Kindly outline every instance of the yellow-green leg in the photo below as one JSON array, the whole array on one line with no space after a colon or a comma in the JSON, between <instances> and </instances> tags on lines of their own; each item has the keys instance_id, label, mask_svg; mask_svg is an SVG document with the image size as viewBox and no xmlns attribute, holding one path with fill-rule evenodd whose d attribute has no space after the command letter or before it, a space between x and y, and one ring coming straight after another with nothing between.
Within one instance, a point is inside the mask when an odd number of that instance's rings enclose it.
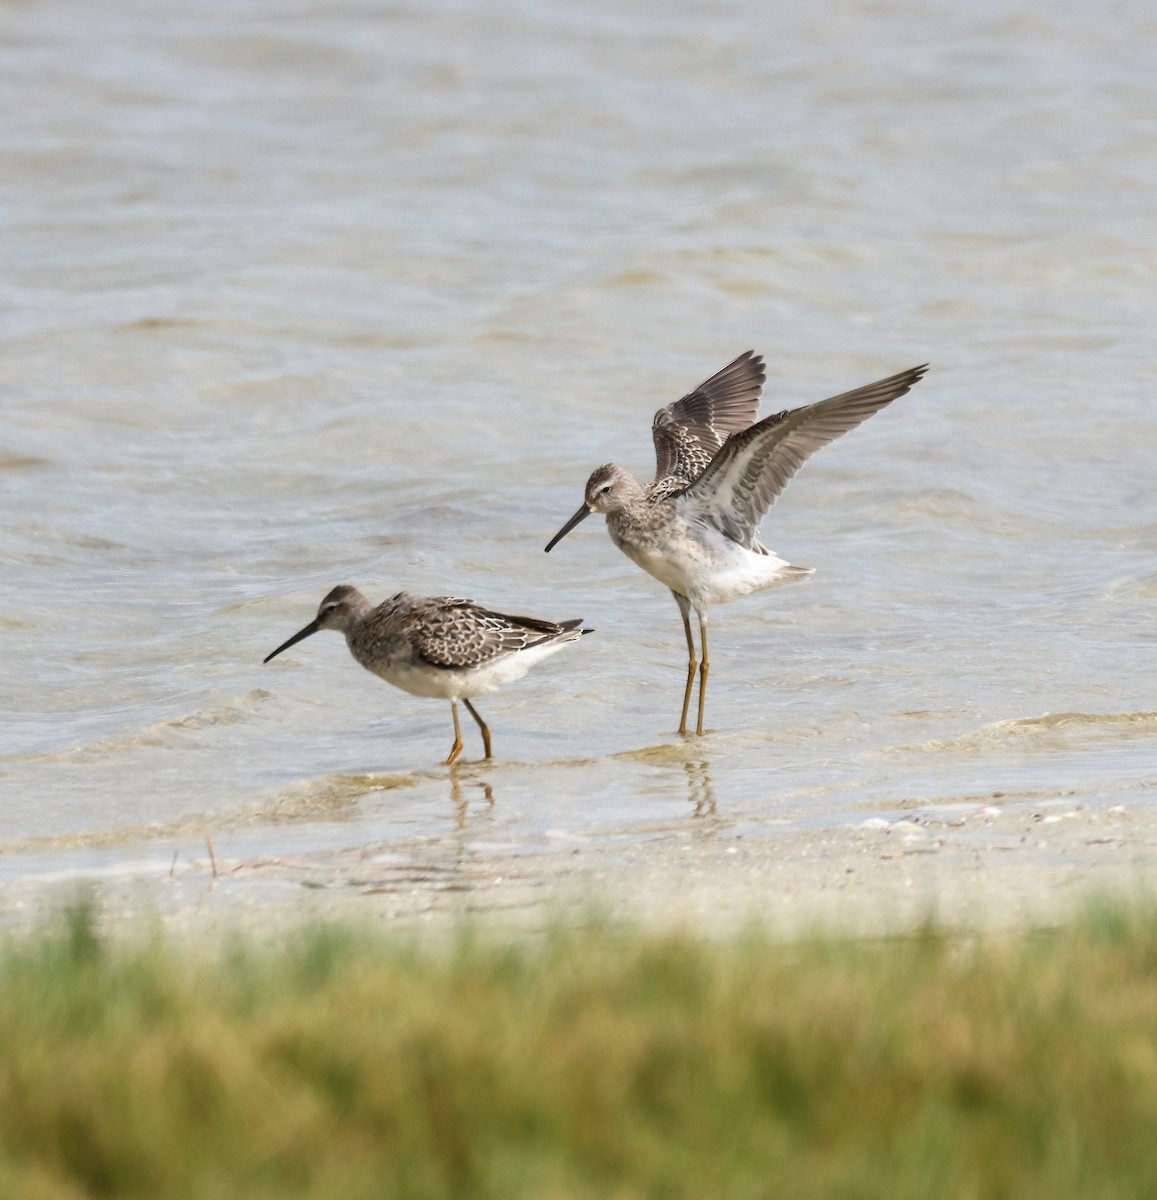
<instances>
[{"instance_id":1,"label":"yellow-green leg","mask_svg":"<svg viewBox=\"0 0 1157 1200\"><path fill-rule=\"evenodd\" d=\"M700 680L697 727L696 734L701 736L704 731L703 727L705 698L709 668L709 657L706 622L704 614L699 613L700 640L702 655L702 660L700 664Z\"/></svg>"},{"instance_id":2,"label":"yellow-green leg","mask_svg":"<svg viewBox=\"0 0 1157 1200\"><path fill-rule=\"evenodd\" d=\"M453 765L461 754L464 744L461 732L457 702L452 700L452 712L455 735L455 740L449 755L444 764L448 766Z\"/></svg>"},{"instance_id":3,"label":"yellow-green leg","mask_svg":"<svg viewBox=\"0 0 1157 1200\"><path fill-rule=\"evenodd\" d=\"M480 728L482 736L484 748L484 759L492 759L491 740L490 730L487 725L473 706L468 698L463 698L463 702L469 712Z\"/></svg>"},{"instance_id":4,"label":"yellow-green leg","mask_svg":"<svg viewBox=\"0 0 1157 1200\"><path fill-rule=\"evenodd\" d=\"M687 732L687 719L697 666L696 651L689 616L690 609L688 601L678 593L672 592L680 609L684 627L688 651L688 671L682 707L680 724L678 732L684 736Z\"/></svg>"}]
</instances>

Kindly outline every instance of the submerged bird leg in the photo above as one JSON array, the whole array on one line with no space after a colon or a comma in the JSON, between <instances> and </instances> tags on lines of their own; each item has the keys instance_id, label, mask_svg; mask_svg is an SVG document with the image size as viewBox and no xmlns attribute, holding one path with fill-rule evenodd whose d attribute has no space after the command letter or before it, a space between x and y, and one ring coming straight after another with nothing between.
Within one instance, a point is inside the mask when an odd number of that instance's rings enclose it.
<instances>
[{"instance_id":1,"label":"submerged bird leg","mask_svg":"<svg viewBox=\"0 0 1157 1200\"><path fill-rule=\"evenodd\" d=\"M455 740L448 757L443 764L449 766L455 763L462 751L464 744L461 732L458 710L457 701L452 701L452 712L455 735Z\"/></svg>"},{"instance_id":2,"label":"submerged bird leg","mask_svg":"<svg viewBox=\"0 0 1157 1200\"><path fill-rule=\"evenodd\" d=\"M709 658L706 621L705 616L702 612L698 613L700 632L700 640L703 657L700 666L700 679L697 726L696 733L701 736L704 732L703 723L706 687L710 664Z\"/></svg>"},{"instance_id":3,"label":"submerged bird leg","mask_svg":"<svg viewBox=\"0 0 1157 1200\"><path fill-rule=\"evenodd\" d=\"M481 717L468 698L463 698L463 702L468 711L480 728L482 736L484 749L484 759L492 759L490 730L485 722Z\"/></svg>"},{"instance_id":4,"label":"submerged bird leg","mask_svg":"<svg viewBox=\"0 0 1157 1200\"><path fill-rule=\"evenodd\" d=\"M691 696L697 667L696 650L689 618L690 609L689 602L677 592L671 592L679 606L684 626L688 650L688 672L682 708L680 724L678 732L685 735L687 731L686 725Z\"/></svg>"}]
</instances>

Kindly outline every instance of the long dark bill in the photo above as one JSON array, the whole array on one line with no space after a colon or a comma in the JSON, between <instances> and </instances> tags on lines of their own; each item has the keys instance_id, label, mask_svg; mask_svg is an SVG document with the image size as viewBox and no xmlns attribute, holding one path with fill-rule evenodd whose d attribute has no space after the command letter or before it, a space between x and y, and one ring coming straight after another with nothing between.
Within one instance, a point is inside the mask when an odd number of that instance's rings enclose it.
<instances>
[{"instance_id":1,"label":"long dark bill","mask_svg":"<svg viewBox=\"0 0 1157 1200\"><path fill-rule=\"evenodd\" d=\"M320 627L318 621L315 619L272 652L262 662L267 663L287 649L318 631Z\"/></svg>"},{"instance_id":2,"label":"long dark bill","mask_svg":"<svg viewBox=\"0 0 1157 1200\"><path fill-rule=\"evenodd\" d=\"M584 503L579 509L556 534L545 547L545 552L549 552L563 537L591 514L592 510Z\"/></svg>"}]
</instances>

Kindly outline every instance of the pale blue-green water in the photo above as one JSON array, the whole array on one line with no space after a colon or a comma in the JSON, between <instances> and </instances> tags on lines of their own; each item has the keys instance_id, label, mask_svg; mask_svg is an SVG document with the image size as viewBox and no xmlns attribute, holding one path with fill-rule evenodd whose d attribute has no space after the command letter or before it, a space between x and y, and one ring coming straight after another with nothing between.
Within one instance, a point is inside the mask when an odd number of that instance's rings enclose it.
<instances>
[{"instance_id":1,"label":"pale blue-green water","mask_svg":"<svg viewBox=\"0 0 1157 1200\"><path fill-rule=\"evenodd\" d=\"M221 853L272 855L454 835L519 853L578 836L597 847L712 811L738 828L853 822L904 803L1070 796L1087 805L1157 800L1157 458L1152 331L1157 321L1157 17L1138 0L1113 5L668 3L201 3L184 12L127 0L6 5L0 47L0 337L0 703L0 879L151 869L213 836ZM766 412L818 399L929 359L934 370L911 395L810 462L763 525L765 542L816 576L715 612L708 738L674 738L686 659L672 598L616 551L593 519L546 557L541 547L577 505L589 469L611 459L647 476L650 414L750 346L768 356ZM447 708L398 693L358 668L332 633L260 665L339 581L381 598L399 589L467 595L504 610L585 619L598 632L479 706L493 726L498 761L466 774L466 814L439 762L452 740Z\"/></svg>"}]
</instances>

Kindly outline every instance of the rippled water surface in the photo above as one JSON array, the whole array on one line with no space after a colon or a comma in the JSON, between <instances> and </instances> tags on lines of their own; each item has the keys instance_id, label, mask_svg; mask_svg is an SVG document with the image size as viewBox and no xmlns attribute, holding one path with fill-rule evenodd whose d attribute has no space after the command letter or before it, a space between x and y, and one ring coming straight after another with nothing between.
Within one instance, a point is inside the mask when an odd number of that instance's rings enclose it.
<instances>
[{"instance_id":1,"label":"rippled water surface","mask_svg":"<svg viewBox=\"0 0 1157 1200\"><path fill-rule=\"evenodd\" d=\"M184 11L126 0L38 0L0 13L0 286L5 317L0 328L0 700L0 877L160 861L205 837L266 853L440 836L462 824L479 854L637 839L709 812L736 829L855 822L905 804L1072 796L1090 805L1157 798L1157 516L1153 330L1157 323L1157 20L1150 5L821 3L387 3L206 0ZM934 369L916 391L809 463L763 525L764 541L815 576L715 611L708 737L674 737L686 659L671 596L618 553L593 519L546 557L541 547L578 504L588 471L611 459L647 475L650 415L749 346L768 356L765 412L818 399L929 359ZM357 668L334 633L261 664L340 581L382 598L399 589L472 596L502 610L586 619L598 632L479 706L493 726L498 761L455 777L436 765L452 741L447 706L404 696Z\"/></svg>"}]
</instances>

